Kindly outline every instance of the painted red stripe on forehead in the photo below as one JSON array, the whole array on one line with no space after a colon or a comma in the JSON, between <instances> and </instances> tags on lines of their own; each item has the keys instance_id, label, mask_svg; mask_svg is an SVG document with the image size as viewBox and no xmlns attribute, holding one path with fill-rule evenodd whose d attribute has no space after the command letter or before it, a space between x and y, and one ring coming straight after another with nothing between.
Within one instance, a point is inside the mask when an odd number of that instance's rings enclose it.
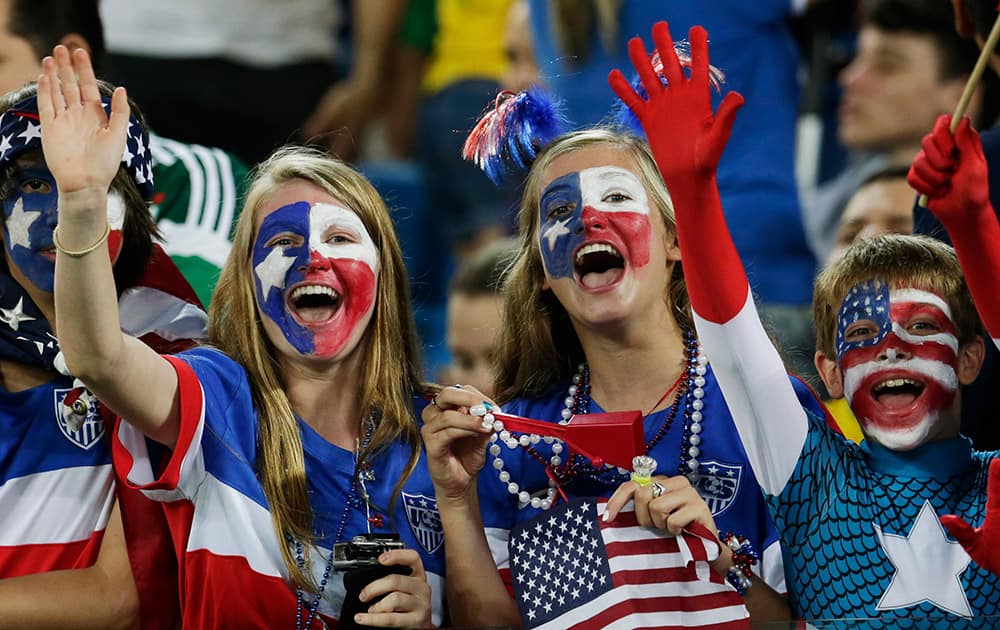
<instances>
[{"instance_id":1,"label":"painted red stripe on forehead","mask_svg":"<svg viewBox=\"0 0 1000 630\"><path fill-rule=\"evenodd\" d=\"M957 330L953 321L938 307L927 303L905 301L897 302L891 299L890 304L891 320L905 325L909 321L919 316L930 317L943 332L957 336Z\"/></svg>"}]
</instances>

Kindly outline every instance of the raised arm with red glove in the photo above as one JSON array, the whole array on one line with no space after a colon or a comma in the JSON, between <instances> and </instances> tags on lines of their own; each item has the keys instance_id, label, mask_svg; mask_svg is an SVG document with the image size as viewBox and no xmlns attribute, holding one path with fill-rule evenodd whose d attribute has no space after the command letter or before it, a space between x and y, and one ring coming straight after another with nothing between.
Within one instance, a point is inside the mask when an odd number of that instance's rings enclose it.
<instances>
[{"instance_id":1,"label":"raised arm with red glove","mask_svg":"<svg viewBox=\"0 0 1000 630\"><path fill-rule=\"evenodd\" d=\"M989 198L987 165L978 134L972 129L968 117L962 120L952 135L950 130L951 116L942 114L937 120L932 132L923 138L921 151L915 159L908 174L908 182L914 189L928 197L928 207L945 228L950 236L980 315L995 344L1000 348L1000 290L1000 226Z\"/></svg>"},{"instance_id":2,"label":"raised arm with red glove","mask_svg":"<svg viewBox=\"0 0 1000 630\"><path fill-rule=\"evenodd\" d=\"M685 276L699 336L738 429L756 478L768 494L779 494L792 473L808 430L807 416L795 394L782 361L759 320L744 269L726 224L716 180L716 170L743 98L733 91L726 95L715 114L712 109L706 30L696 25L689 32L691 66L689 78L678 60L666 22L653 26L653 38L662 61L666 86L656 74L640 38L629 41L629 55L649 97L640 97L617 69L608 76L612 89L633 112L641 124L672 199Z\"/></svg>"}]
</instances>

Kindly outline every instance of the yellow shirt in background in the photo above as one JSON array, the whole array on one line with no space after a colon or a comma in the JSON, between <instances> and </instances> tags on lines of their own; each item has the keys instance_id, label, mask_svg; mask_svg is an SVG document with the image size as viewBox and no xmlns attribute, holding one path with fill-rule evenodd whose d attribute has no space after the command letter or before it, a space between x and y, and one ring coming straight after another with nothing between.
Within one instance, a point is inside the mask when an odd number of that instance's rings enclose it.
<instances>
[{"instance_id":1,"label":"yellow shirt in background","mask_svg":"<svg viewBox=\"0 0 1000 630\"><path fill-rule=\"evenodd\" d=\"M514 0L437 0L437 33L430 62L422 84L423 92L434 93L455 82L466 79L481 78L499 81L508 67L504 51L503 34L507 13Z\"/></svg>"}]
</instances>

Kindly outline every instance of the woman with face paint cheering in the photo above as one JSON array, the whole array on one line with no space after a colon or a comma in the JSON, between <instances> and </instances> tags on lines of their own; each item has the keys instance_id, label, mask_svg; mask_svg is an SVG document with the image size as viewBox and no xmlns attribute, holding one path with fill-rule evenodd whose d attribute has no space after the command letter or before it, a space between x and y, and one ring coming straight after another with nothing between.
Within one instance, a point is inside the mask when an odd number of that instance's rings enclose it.
<instances>
[{"instance_id":1,"label":"woman with face paint cheering","mask_svg":"<svg viewBox=\"0 0 1000 630\"><path fill-rule=\"evenodd\" d=\"M440 526L413 410L422 390L405 271L387 209L370 184L346 165L307 150L283 149L259 167L211 305L209 336L213 346L164 358L118 332L109 265L88 251L106 229L106 218L101 213L114 161L122 153L128 109L121 89L115 94L109 118L94 103L94 80L85 54L57 48L40 81L40 113L46 151L51 153L62 206L57 244L56 313L67 362L124 420L115 431L116 464L132 485L165 504L180 562L182 615L184 627L320 627L326 624L425 627L441 621L443 564ZM144 435L172 449L166 465L154 471L149 465ZM345 600L361 612L339 621ZM363 566L366 574L338 572L346 566ZM346 592L356 576L360 594Z\"/></svg>"},{"instance_id":2,"label":"woman with face paint cheering","mask_svg":"<svg viewBox=\"0 0 1000 630\"><path fill-rule=\"evenodd\" d=\"M499 343L497 396L505 412L558 423L574 415L612 411L642 410L646 453L655 459L654 484L640 485L616 469L595 469L579 455L565 460L563 445L536 440L512 451L483 430L479 418L465 414L482 396L466 387L443 389L435 406L424 408L424 433L445 531L450 587L460 602L475 593L481 609L504 612L506 622L535 625L550 612L519 597L517 610L503 585L512 579L514 552L507 549L515 528L561 503L563 498L603 497L608 520L628 520L674 536L692 521L742 534L763 556L749 587L734 575L752 619L788 618L788 607L779 596L784 578L777 535L710 363L702 359L690 312L675 229L672 204L648 147L641 139L606 129L592 129L560 136L540 151L527 178L520 210L520 248L504 289L504 321ZM720 622L731 621L705 596L687 612ZM683 613L673 616L629 617L625 624L682 625ZM735 564L727 546L712 567L720 584ZM651 594L665 595L666 573L649 572L658 583L647 585ZM452 609L453 618L474 624L481 611ZM634 513L618 513L633 500Z\"/></svg>"},{"instance_id":3,"label":"woman with face paint cheering","mask_svg":"<svg viewBox=\"0 0 1000 630\"><path fill-rule=\"evenodd\" d=\"M960 433L961 386L974 380L984 356L979 321L953 250L930 239L900 234L857 242L818 276L813 300L817 333L816 365L831 395L848 399L866 437L859 446L844 440L787 382L782 363L759 322L747 280L726 226L714 172L742 98L731 93L713 114L707 77L707 34L699 26L690 30L692 70L689 78L677 62L666 23L654 26L653 37L664 64L665 86L653 72L640 40L630 42L630 56L649 96L639 96L616 71L609 81L641 122L674 202L696 325L774 517L785 553L789 596L794 614L810 619L879 617L889 624L952 625L970 617L1000 614L1000 580L972 562L960 545L948 538L937 516L954 513L978 525L986 512L985 491L989 462L996 453L977 453Z\"/></svg>"}]
</instances>

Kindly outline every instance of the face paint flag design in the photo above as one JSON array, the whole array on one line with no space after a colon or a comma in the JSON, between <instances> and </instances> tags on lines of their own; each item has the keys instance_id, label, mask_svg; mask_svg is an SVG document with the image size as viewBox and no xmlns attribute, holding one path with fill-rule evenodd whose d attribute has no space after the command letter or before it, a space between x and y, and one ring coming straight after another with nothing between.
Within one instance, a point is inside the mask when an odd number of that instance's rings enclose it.
<instances>
[{"instance_id":1,"label":"face paint flag design","mask_svg":"<svg viewBox=\"0 0 1000 630\"><path fill-rule=\"evenodd\" d=\"M843 373L845 396L867 432L889 447L910 448L918 444L926 434L928 427L952 401L958 385L956 372L958 345L957 333L947 303L935 294L915 289L892 290L883 282L869 281L852 288L843 301L839 315L836 344L839 364ZM901 437L889 438L891 432L901 432Z\"/></svg>"},{"instance_id":2,"label":"face paint flag design","mask_svg":"<svg viewBox=\"0 0 1000 630\"><path fill-rule=\"evenodd\" d=\"M255 242L252 261L260 308L279 328L288 342L299 352L324 357L332 356L342 348L355 328L371 311L374 301L379 263L374 243L357 214L345 208L329 204L312 204L301 201L277 209L265 218L260 227Z\"/></svg>"},{"instance_id":3,"label":"face paint flag design","mask_svg":"<svg viewBox=\"0 0 1000 630\"><path fill-rule=\"evenodd\" d=\"M642 183L629 171L616 167L594 167L567 174L554 180L543 191L539 205L539 244L546 269L552 277L577 277L583 285L592 288L613 284L627 264L638 269L649 262L650 225L648 196Z\"/></svg>"},{"instance_id":4,"label":"face paint flag design","mask_svg":"<svg viewBox=\"0 0 1000 630\"><path fill-rule=\"evenodd\" d=\"M700 528L703 537L686 531L675 538L660 530L638 526L631 502L610 522L603 521L606 499L579 499L556 506L534 519L521 522L512 529L509 543L511 574L521 616L526 628L661 627L702 626L749 627L748 613L736 591L710 569L708 562L718 556L719 547L705 528Z\"/></svg>"}]
</instances>

